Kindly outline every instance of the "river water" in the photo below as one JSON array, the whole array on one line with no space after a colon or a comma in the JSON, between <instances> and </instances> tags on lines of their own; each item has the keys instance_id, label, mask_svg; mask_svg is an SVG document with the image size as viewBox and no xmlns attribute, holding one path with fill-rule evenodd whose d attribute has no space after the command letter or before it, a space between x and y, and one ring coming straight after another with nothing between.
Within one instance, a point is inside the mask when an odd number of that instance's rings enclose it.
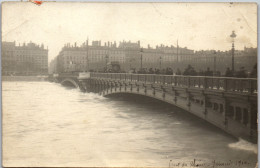
<instances>
[{"instance_id":1,"label":"river water","mask_svg":"<svg viewBox=\"0 0 260 168\"><path fill-rule=\"evenodd\" d=\"M241 167L255 167L257 159L257 145L242 140L238 140L198 118L168 104L148 98L128 95L122 95L107 97L102 97L96 94L90 93L83 93L76 89L66 88L57 83L41 82L2 82L3 106L3 166L21 166L25 167L32 166L129 166L150 166L177 167L178 162L185 163L189 166L190 162L196 159L197 163L211 163L215 162L224 163L231 163L233 166L241 161L248 162Z\"/></svg>"}]
</instances>

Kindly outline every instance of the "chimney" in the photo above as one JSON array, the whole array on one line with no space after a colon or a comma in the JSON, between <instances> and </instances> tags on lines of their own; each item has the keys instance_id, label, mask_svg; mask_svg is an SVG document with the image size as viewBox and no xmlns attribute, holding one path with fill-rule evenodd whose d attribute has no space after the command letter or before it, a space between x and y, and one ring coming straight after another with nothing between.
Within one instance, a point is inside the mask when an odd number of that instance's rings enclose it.
<instances>
[{"instance_id":1,"label":"chimney","mask_svg":"<svg viewBox=\"0 0 260 168\"><path fill-rule=\"evenodd\" d=\"M110 42L108 40L108 47L110 47Z\"/></svg>"},{"instance_id":2,"label":"chimney","mask_svg":"<svg viewBox=\"0 0 260 168\"><path fill-rule=\"evenodd\" d=\"M116 41L114 41L114 46L117 47Z\"/></svg>"},{"instance_id":3,"label":"chimney","mask_svg":"<svg viewBox=\"0 0 260 168\"><path fill-rule=\"evenodd\" d=\"M75 41L75 43L75 48L77 45Z\"/></svg>"},{"instance_id":4,"label":"chimney","mask_svg":"<svg viewBox=\"0 0 260 168\"><path fill-rule=\"evenodd\" d=\"M140 48L140 40L138 40L138 45Z\"/></svg>"}]
</instances>

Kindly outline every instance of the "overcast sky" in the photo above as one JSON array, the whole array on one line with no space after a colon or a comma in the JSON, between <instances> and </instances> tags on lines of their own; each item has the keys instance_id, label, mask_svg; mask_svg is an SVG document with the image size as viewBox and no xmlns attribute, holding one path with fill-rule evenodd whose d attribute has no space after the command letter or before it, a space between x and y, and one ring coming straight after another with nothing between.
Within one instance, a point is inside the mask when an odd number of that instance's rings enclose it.
<instances>
[{"instance_id":1,"label":"overcast sky","mask_svg":"<svg viewBox=\"0 0 260 168\"><path fill-rule=\"evenodd\" d=\"M237 35L235 47L242 50L244 46L251 47L257 47L257 5L254 3L154 3L103 3L69 2L45 2L40 6L34 4L29 2L6 2L2 4L2 41L16 41L17 44L31 41L40 44L42 43L49 48L49 61L55 57L59 52L64 44L69 42L73 43L82 44L88 38L91 40L102 40L102 44L107 41L115 41L130 40L134 42L140 40L141 46L146 47L148 43L154 48L157 44L172 45L176 46L177 38L181 47L186 47L196 50L206 49L225 50L229 50L231 47L230 35L234 29Z\"/></svg>"}]
</instances>

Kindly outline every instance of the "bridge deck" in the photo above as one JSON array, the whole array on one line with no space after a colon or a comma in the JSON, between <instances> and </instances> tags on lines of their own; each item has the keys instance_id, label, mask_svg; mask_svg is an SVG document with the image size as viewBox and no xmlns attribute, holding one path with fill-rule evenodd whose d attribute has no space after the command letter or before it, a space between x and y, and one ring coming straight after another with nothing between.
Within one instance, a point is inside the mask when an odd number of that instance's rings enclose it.
<instances>
[{"instance_id":1,"label":"bridge deck","mask_svg":"<svg viewBox=\"0 0 260 168\"><path fill-rule=\"evenodd\" d=\"M166 75L144 74L139 74L117 73L91 73L91 78L99 78L115 80L122 81L131 82L135 82L149 84L170 85L178 87L187 88L193 88L216 91L224 91L240 93L255 94L257 94L258 90L257 89L257 79L253 78L241 78L219 77L214 77L198 76L194 76Z\"/></svg>"}]
</instances>

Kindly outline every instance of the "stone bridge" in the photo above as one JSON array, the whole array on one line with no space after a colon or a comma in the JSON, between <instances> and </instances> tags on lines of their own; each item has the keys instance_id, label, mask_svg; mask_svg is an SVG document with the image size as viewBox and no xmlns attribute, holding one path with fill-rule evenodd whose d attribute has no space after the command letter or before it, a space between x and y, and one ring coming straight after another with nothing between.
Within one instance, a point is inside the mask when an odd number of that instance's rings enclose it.
<instances>
[{"instance_id":1,"label":"stone bridge","mask_svg":"<svg viewBox=\"0 0 260 168\"><path fill-rule=\"evenodd\" d=\"M97 93L104 96L112 94L124 93L141 95L150 97L172 104L193 114L211 123L219 128L236 137L240 137L249 141L256 143L257 139L257 79L249 78L212 77L190 76L155 75L153 74L137 74L115 73L91 73L85 77L81 77L77 74L71 75L60 75L57 77L58 81L65 85L69 85L77 87L84 91Z\"/></svg>"}]
</instances>

